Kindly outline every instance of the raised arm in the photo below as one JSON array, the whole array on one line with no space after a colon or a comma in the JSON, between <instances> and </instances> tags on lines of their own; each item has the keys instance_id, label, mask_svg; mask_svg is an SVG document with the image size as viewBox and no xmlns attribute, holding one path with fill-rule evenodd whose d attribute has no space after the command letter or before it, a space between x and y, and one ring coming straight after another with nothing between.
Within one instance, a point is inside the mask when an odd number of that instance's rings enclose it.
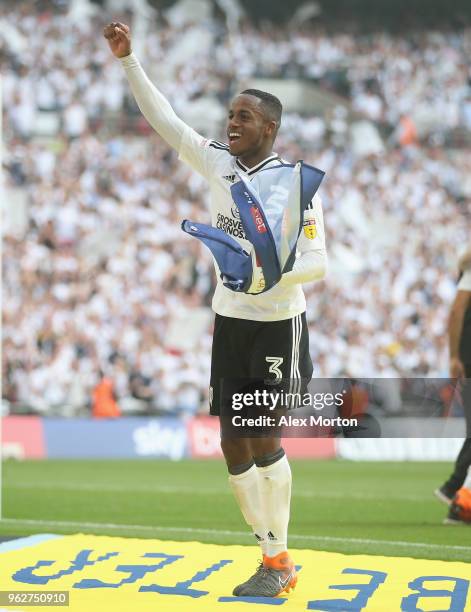
<instances>
[{"instance_id":1,"label":"raised arm","mask_svg":"<svg viewBox=\"0 0 471 612\"><path fill-rule=\"evenodd\" d=\"M127 25L117 22L106 25L103 32L112 52L121 61L131 88L132 92L141 111L149 123L154 129L170 146L179 151L184 131L190 129L175 113L167 100L149 79L132 51L130 30Z\"/></svg>"}]
</instances>

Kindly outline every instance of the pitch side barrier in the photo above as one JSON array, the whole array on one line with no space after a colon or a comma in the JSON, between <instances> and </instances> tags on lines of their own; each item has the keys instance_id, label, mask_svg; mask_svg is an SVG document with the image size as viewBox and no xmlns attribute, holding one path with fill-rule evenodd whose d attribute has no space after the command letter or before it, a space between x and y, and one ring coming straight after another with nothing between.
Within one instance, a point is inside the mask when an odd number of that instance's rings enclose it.
<instances>
[{"instance_id":1,"label":"pitch side barrier","mask_svg":"<svg viewBox=\"0 0 471 612\"><path fill-rule=\"evenodd\" d=\"M355 460L454 460L465 436L470 437L469 380L409 378L393 379L365 379L338 378L334 379L316 379L305 383L301 380L238 380L224 381L221 401L221 421L225 436L281 436L286 453L293 458L327 458L340 457ZM54 458L157 458L170 459L222 457L220 446L220 422L217 417L201 416L184 420L176 417L126 417L110 420L58 418L9 415L2 420L2 454L4 458L29 459Z\"/></svg>"},{"instance_id":2,"label":"pitch side barrier","mask_svg":"<svg viewBox=\"0 0 471 612\"><path fill-rule=\"evenodd\" d=\"M308 381L301 379L284 379L275 377L265 379L227 379L223 381L220 401L221 421L224 435L231 437L263 437L268 435L281 436L285 438L320 438L324 437L343 438L449 438L471 436L471 379L425 378L319 378ZM467 428L463 424L463 416L467 422Z\"/></svg>"},{"instance_id":3,"label":"pitch side barrier","mask_svg":"<svg viewBox=\"0 0 471 612\"><path fill-rule=\"evenodd\" d=\"M204 416L189 419L184 422L177 418L151 418L143 417L135 418L125 417L114 420L104 420L65 418L61 419L32 416L12 416L3 417L2 440L2 455L4 459L30 459L63 458L84 459L89 458L116 459L161 459L180 460L186 458L222 458L219 422L216 417ZM330 438L317 440L313 445L309 439L301 440L289 439L284 442L285 449L291 457L321 459L335 458L335 440Z\"/></svg>"}]
</instances>

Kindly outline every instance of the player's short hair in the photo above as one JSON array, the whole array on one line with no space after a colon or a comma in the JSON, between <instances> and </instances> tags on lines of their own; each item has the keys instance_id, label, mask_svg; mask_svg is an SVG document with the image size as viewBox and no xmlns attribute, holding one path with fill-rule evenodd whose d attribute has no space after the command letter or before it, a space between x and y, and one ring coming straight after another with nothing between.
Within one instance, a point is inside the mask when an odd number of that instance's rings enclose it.
<instances>
[{"instance_id":1,"label":"player's short hair","mask_svg":"<svg viewBox=\"0 0 471 612\"><path fill-rule=\"evenodd\" d=\"M279 99L274 95L264 91L256 89L247 89L241 92L241 95L245 94L256 97L261 100L264 111L270 119L275 121L277 125L277 129L281 126L282 105Z\"/></svg>"}]
</instances>

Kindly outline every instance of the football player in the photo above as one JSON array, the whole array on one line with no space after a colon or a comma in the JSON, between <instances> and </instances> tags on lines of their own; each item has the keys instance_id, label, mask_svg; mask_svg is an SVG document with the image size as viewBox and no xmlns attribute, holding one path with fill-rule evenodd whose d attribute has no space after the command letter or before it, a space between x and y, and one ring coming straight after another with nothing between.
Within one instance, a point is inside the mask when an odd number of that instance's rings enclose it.
<instances>
[{"instance_id":1,"label":"football player","mask_svg":"<svg viewBox=\"0 0 471 612\"><path fill-rule=\"evenodd\" d=\"M221 381L228 378L254 378L311 379L313 367L309 354L308 332L305 313L306 303L301 284L322 279L326 272L326 255L321 202L317 194L305 214L305 231L301 232L297 245L298 256L291 271L285 274L273 288L259 295L234 292L224 286L219 277L212 303L216 315L214 329L210 388L210 414L219 415L221 411ZM253 89L245 90L234 98L229 109L227 121L227 143L204 138L180 119L164 96L150 81L131 48L131 35L128 25L113 22L105 27L104 34L114 55L120 59L138 106L155 131L178 153L179 158L207 179L211 198L211 224L222 229L249 251L250 245L246 238L229 189L239 174L251 181L263 169L282 163L273 146L281 121L282 107L280 101L269 93ZM222 436L221 445L228 468L230 485L243 515L261 548L263 560L252 576L233 590L236 596L275 596L294 587L297 579L294 564L288 553L287 541L292 479L289 463L277 436L253 437Z\"/></svg>"}]
</instances>

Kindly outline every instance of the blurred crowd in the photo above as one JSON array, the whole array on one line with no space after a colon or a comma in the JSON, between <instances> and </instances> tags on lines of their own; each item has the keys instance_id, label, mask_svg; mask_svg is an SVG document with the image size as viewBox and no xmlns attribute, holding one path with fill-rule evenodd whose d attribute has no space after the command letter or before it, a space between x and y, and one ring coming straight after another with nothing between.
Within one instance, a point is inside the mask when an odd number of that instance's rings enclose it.
<instances>
[{"instance_id":1,"label":"blurred crowd","mask_svg":"<svg viewBox=\"0 0 471 612\"><path fill-rule=\"evenodd\" d=\"M348 33L326 34L319 25L287 25L283 27L265 24L258 30L244 19L237 30L228 32L223 21L208 18L197 24L169 25L163 16L135 45L148 65L162 77L167 76L166 67L172 72L165 91L178 110L202 95L216 95L225 105L233 93L230 85L252 76L280 78L303 77L350 98L354 110L375 121L395 128L401 116L412 114L428 133L440 138L446 130L460 128L471 129L471 65L471 28L454 31L407 31L401 36L381 32L362 35ZM130 107L128 91L119 65L110 54L101 35L103 12L93 18L71 19L67 13L33 9L37 2L15 2L15 11L7 2L0 6L4 90L9 106L9 118L15 131L26 138L34 131L36 111L60 110L62 132L69 137L79 136L98 123L107 111L120 111ZM121 19L132 22L131 13Z\"/></svg>"},{"instance_id":2,"label":"blurred crowd","mask_svg":"<svg viewBox=\"0 0 471 612\"><path fill-rule=\"evenodd\" d=\"M447 129L452 129L464 124L471 130L471 70L468 59L471 49L471 30L458 33L423 32L409 33L399 37L382 32L361 37L350 34L324 35L313 35L311 30L269 30L263 33L248 28L221 47L220 54L228 64L231 56L237 56L237 72L274 77L303 77L350 98L355 110L377 122L395 126L402 115L413 115L421 122L428 124L440 121L440 125L428 126L433 134L440 135Z\"/></svg>"},{"instance_id":3,"label":"blurred crowd","mask_svg":"<svg viewBox=\"0 0 471 612\"><path fill-rule=\"evenodd\" d=\"M6 185L24 204L26 224L9 226L3 239L3 396L14 405L40 412L71 414L91 406L94 391L107 380L123 412L194 414L206 410L209 375L212 320L186 344L172 331L176 320L190 319L209 307L215 281L211 258L198 241L190 241L179 229L183 217L208 223L206 182L184 166L137 115L119 62L114 59L101 35L101 25L90 19L73 22L63 13L35 10L32 3L18 3L17 9L1 8L0 55L3 89ZM426 32L396 37L383 33L366 37L274 30L257 31L247 24L227 37L220 21L206 23L216 45L210 59L202 52L183 64L176 63L164 90L179 112L208 92L226 105L234 81L250 75L307 77L349 96L357 113L393 129L402 116L422 110L431 126L424 141L414 139L405 147L396 142L381 152L361 157L350 147L343 113L327 117L285 116L276 151L289 160L304 159L328 173L322 191L331 272L326 281L305 287L316 376L442 376L447 374L447 312L455 291L455 251L470 237L471 159L469 149L453 150L441 146L447 129L471 129L469 34ZM147 34L141 54L145 67L159 65L190 26L172 27L162 25ZM38 112L59 119L54 137L37 137Z\"/></svg>"}]
</instances>

